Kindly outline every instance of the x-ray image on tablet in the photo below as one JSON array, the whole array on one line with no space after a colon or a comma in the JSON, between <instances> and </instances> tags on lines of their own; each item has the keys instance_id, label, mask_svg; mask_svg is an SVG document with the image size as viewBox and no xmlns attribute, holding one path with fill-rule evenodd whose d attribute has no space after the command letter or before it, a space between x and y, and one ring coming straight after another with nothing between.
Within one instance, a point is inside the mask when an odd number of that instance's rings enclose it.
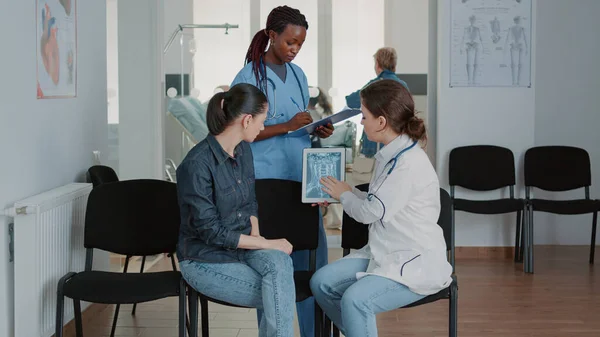
<instances>
[{"instance_id":1,"label":"x-ray image on tablet","mask_svg":"<svg viewBox=\"0 0 600 337\"><path fill-rule=\"evenodd\" d=\"M345 148L308 148L303 151L302 201L305 203L314 203L327 201L331 203L338 202L322 190L323 186L320 182L321 177L331 176L341 181L345 180Z\"/></svg>"}]
</instances>

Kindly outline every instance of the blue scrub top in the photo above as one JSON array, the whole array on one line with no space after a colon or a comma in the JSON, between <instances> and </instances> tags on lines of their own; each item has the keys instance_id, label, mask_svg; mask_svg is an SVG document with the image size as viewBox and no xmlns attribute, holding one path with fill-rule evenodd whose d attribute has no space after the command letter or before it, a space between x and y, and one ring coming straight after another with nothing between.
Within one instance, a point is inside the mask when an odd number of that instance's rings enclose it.
<instances>
[{"instance_id":1,"label":"blue scrub top","mask_svg":"<svg viewBox=\"0 0 600 337\"><path fill-rule=\"evenodd\" d=\"M302 163L303 149L311 147L311 141L308 135L300 137L290 137L286 135L281 135L260 141L256 141L250 144L253 153L256 179L282 179L302 182ZM301 68L294 64L288 62L285 83L267 66L267 77L273 81L276 89L274 93L272 82L267 81L267 95L269 106L265 126L280 124L289 121L299 112L298 108L291 99L292 98L299 104L302 109L306 109L309 99L309 94L307 78ZM236 76L231 85L232 86L239 83L246 83L257 86L257 82L252 69L252 63L248 63ZM275 92L277 97L276 117L274 120L274 103ZM297 77L293 74L295 70Z\"/></svg>"}]
</instances>

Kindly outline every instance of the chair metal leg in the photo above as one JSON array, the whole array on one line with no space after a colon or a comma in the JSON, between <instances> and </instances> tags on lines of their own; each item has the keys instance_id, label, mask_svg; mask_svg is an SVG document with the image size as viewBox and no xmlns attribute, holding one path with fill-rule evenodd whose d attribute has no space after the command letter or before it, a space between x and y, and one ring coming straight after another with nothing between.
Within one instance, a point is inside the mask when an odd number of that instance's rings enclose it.
<instances>
[{"instance_id":1,"label":"chair metal leg","mask_svg":"<svg viewBox=\"0 0 600 337\"><path fill-rule=\"evenodd\" d=\"M55 337L63 337L63 332L64 310L64 297L62 294L62 290L59 290L59 294L57 297L57 301L56 322L56 326Z\"/></svg>"},{"instance_id":2,"label":"chair metal leg","mask_svg":"<svg viewBox=\"0 0 600 337\"><path fill-rule=\"evenodd\" d=\"M198 295L196 291L192 287L188 285L188 295L189 317L189 336L194 337L198 337Z\"/></svg>"},{"instance_id":3,"label":"chair metal leg","mask_svg":"<svg viewBox=\"0 0 600 337\"><path fill-rule=\"evenodd\" d=\"M74 310L74 314L76 329L76 337L83 337L82 321L82 317L80 301L75 299L73 300Z\"/></svg>"},{"instance_id":4,"label":"chair metal leg","mask_svg":"<svg viewBox=\"0 0 600 337\"><path fill-rule=\"evenodd\" d=\"M522 226L522 232L523 240L522 238L523 254L523 269L525 273L528 273L530 268L529 257L530 252L529 247L529 224L530 220L529 215L529 209L528 205L525 209L525 215L524 222Z\"/></svg>"},{"instance_id":5,"label":"chair metal leg","mask_svg":"<svg viewBox=\"0 0 600 337\"><path fill-rule=\"evenodd\" d=\"M57 288L57 303L56 312L55 333L55 337L63 337L64 310L64 285L68 279L75 275L75 272L70 272L61 278L58 283Z\"/></svg>"},{"instance_id":6,"label":"chair metal leg","mask_svg":"<svg viewBox=\"0 0 600 337\"><path fill-rule=\"evenodd\" d=\"M209 330L208 311L208 300L201 295L200 296L201 318L202 337L209 337Z\"/></svg>"},{"instance_id":7,"label":"chair metal leg","mask_svg":"<svg viewBox=\"0 0 600 337\"><path fill-rule=\"evenodd\" d=\"M120 308L120 304L115 305L115 311L112 324L110 337L114 337L117 322ZM125 261L124 270L123 268L123 273L127 273L129 263L130 259L132 256L127 255Z\"/></svg>"},{"instance_id":8,"label":"chair metal leg","mask_svg":"<svg viewBox=\"0 0 600 337\"><path fill-rule=\"evenodd\" d=\"M140 269L140 273L143 273L144 269L145 262L146 258L146 256L143 256L142 259L141 267ZM132 315L135 316L136 311L137 303L135 303L133 304Z\"/></svg>"},{"instance_id":9,"label":"chair metal leg","mask_svg":"<svg viewBox=\"0 0 600 337\"><path fill-rule=\"evenodd\" d=\"M186 320L187 316L186 307L186 283L182 277L180 281L179 298L179 337L186 337Z\"/></svg>"},{"instance_id":10,"label":"chair metal leg","mask_svg":"<svg viewBox=\"0 0 600 337\"><path fill-rule=\"evenodd\" d=\"M529 237L530 255L530 273L534 273L534 260L535 262L534 255L534 250L535 252L534 245L534 213L533 206L530 211L529 234L530 233Z\"/></svg>"},{"instance_id":11,"label":"chair metal leg","mask_svg":"<svg viewBox=\"0 0 600 337\"><path fill-rule=\"evenodd\" d=\"M456 272L455 271L455 212L453 204L451 207L451 237L450 258L450 263L452 267L452 273Z\"/></svg>"},{"instance_id":12,"label":"chair metal leg","mask_svg":"<svg viewBox=\"0 0 600 337\"><path fill-rule=\"evenodd\" d=\"M449 337L457 337L457 324L458 320L457 313L458 288L456 283L452 283L450 291L449 312Z\"/></svg>"},{"instance_id":13,"label":"chair metal leg","mask_svg":"<svg viewBox=\"0 0 600 337\"><path fill-rule=\"evenodd\" d=\"M177 271L177 266L176 266L174 254L170 254L172 265L173 271Z\"/></svg>"},{"instance_id":14,"label":"chair metal leg","mask_svg":"<svg viewBox=\"0 0 600 337\"><path fill-rule=\"evenodd\" d=\"M597 222L598 212L594 212L593 215L593 219L592 232L591 241L589 264L594 264L595 250L596 240L596 236Z\"/></svg>"},{"instance_id":15,"label":"chair metal leg","mask_svg":"<svg viewBox=\"0 0 600 337\"><path fill-rule=\"evenodd\" d=\"M323 327L321 331L322 331L322 336L325 337L329 337L331 336L332 328L332 322L326 314L323 314L323 323L322 325Z\"/></svg>"},{"instance_id":16,"label":"chair metal leg","mask_svg":"<svg viewBox=\"0 0 600 337\"><path fill-rule=\"evenodd\" d=\"M337 326L333 323L332 322L333 330L332 336L335 337L340 337L340 332Z\"/></svg>"},{"instance_id":17,"label":"chair metal leg","mask_svg":"<svg viewBox=\"0 0 600 337\"><path fill-rule=\"evenodd\" d=\"M519 259L520 258L519 262L523 263L524 251L524 238L525 226L526 216L526 212L523 212L522 219L521 231L520 236Z\"/></svg>"},{"instance_id":18,"label":"chair metal leg","mask_svg":"<svg viewBox=\"0 0 600 337\"><path fill-rule=\"evenodd\" d=\"M534 219L533 214L534 212L533 207L529 206L528 209L528 216L526 216L527 221L525 225L526 230L525 233L525 254L524 258L525 260L524 265L524 269L526 273L534 273Z\"/></svg>"},{"instance_id":19,"label":"chair metal leg","mask_svg":"<svg viewBox=\"0 0 600 337\"><path fill-rule=\"evenodd\" d=\"M314 329L314 333L315 337L326 337L322 335L323 331L323 312L321 308L315 300L315 316Z\"/></svg>"},{"instance_id":20,"label":"chair metal leg","mask_svg":"<svg viewBox=\"0 0 600 337\"><path fill-rule=\"evenodd\" d=\"M114 337L115 332L116 328L117 321L120 308L120 304L117 304L115 307L115 311L114 315L113 320L110 337Z\"/></svg>"},{"instance_id":21,"label":"chair metal leg","mask_svg":"<svg viewBox=\"0 0 600 337\"><path fill-rule=\"evenodd\" d=\"M521 232L521 211L517 211L517 217L515 235L515 245L514 258L514 262L519 262L522 260L519 254L520 254L520 250Z\"/></svg>"}]
</instances>

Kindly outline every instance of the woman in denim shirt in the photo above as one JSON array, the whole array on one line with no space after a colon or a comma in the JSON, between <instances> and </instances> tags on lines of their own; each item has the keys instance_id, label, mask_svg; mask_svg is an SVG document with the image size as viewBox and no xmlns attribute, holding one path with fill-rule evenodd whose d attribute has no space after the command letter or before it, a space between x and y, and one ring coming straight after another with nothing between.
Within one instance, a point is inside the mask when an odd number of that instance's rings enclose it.
<instances>
[{"instance_id":1,"label":"woman in denim shirt","mask_svg":"<svg viewBox=\"0 0 600 337\"><path fill-rule=\"evenodd\" d=\"M265 95L255 86L243 83L233 86L227 93L218 93L210 100L207 111L207 122L210 134L190 151L177 170L178 194L182 220L177 253L181 272L184 278L194 289L207 296L241 306L255 307L263 312L259 325L259 336L293 336L293 327L295 296L292 259L289 255L292 251L292 246L286 239L268 240L260 236L258 224L253 159L249 145L264 127L268 105Z\"/></svg>"}]
</instances>

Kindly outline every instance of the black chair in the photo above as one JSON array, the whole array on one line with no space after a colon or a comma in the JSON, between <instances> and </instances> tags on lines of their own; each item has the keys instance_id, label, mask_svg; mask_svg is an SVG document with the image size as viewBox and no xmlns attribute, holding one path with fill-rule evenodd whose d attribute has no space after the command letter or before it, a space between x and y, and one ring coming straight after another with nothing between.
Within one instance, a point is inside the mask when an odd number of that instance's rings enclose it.
<instances>
[{"instance_id":1,"label":"black chair","mask_svg":"<svg viewBox=\"0 0 600 337\"><path fill-rule=\"evenodd\" d=\"M82 337L82 327L80 301L109 304L128 304L144 302L172 296L179 296L179 335L185 337L186 317L185 299L186 293L186 284L178 271L143 273L119 273L96 271L92 270L93 248L134 257L174 252L178 241L180 218L176 187L174 183L157 180L131 180L100 185L91 191L88 200L85 221L84 246L86 250L86 270L78 273L70 272L59 280L57 292L56 337L61 337L63 333L64 296L73 299L77 337ZM110 335L114 334L114 326Z\"/></svg>"},{"instance_id":2,"label":"black chair","mask_svg":"<svg viewBox=\"0 0 600 337\"><path fill-rule=\"evenodd\" d=\"M524 266L526 272L533 273L534 258L533 249L533 213L537 211L556 214L569 215L593 213L592 230L589 263L594 264L595 243L598 211L600 211L600 200L590 199L591 174L590 158L587 151L581 148L565 146L541 146L528 149L525 154L524 166L525 174L526 199L528 206L528 216L525 247L525 261ZM546 191L555 192L567 191L584 188L585 192L585 199L563 200L531 199L531 190L535 187Z\"/></svg>"},{"instance_id":3,"label":"black chair","mask_svg":"<svg viewBox=\"0 0 600 337\"><path fill-rule=\"evenodd\" d=\"M515 197L514 189L515 185L515 171L514 156L512 151L503 147L487 145L477 145L454 148L449 154L449 176L450 194L453 201L452 221L454 222L454 211L461 211L478 214L502 214L516 212L515 248L514 257L515 262L522 261L523 240L521 223L525 213L525 200ZM510 197L492 200L471 200L455 198L455 190L456 185L474 191L489 191L509 187ZM454 266L454 251L451 251L451 259Z\"/></svg>"},{"instance_id":4,"label":"black chair","mask_svg":"<svg viewBox=\"0 0 600 337\"><path fill-rule=\"evenodd\" d=\"M102 184L110 183L120 181L115 171L111 167L100 165L96 165L89 168L87 172L87 181L93 184L94 188ZM114 337L114 331L115 331L119 313L120 305L117 304L114 315L110 337ZM133 256L127 255L125 259L125 265L124 263L123 273L127 273L130 260ZM142 259L140 269L140 273L143 273L147 256L142 256ZM177 271L174 257L174 253L169 253L168 255L171 259L174 271ZM137 307L137 303L134 302L131 315L135 316Z\"/></svg>"},{"instance_id":5,"label":"black chair","mask_svg":"<svg viewBox=\"0 0 600 337\"><path fill-rule=\"evenodd\" d=\"M87 172L87 181L93 184L94 188L104 183L108 183L120 181L115 171L111 167L100 165L96 165L89 168Z\"/></svg>"},{"instance_id":6,"label":"black chair","mask_svg":"<svg viewBox=\"0 0 600 337\"><path fill-rule=\"evenodd\" d=\"M446 288L435 294L429 295L418 301L400 308L409 308L433 302L442 299L449 299L449 337L457 337L457 314L458 284L457 277L454 273L452 276L453 282ZM350 217L344 212L342 232L342 247L344 250L344 256L348 255L351 249L360 249L368 242L368 227L364 224L358 222ZM441 210L438 223L443 230L448 252L451 252L454 248L454 226L452 220L452 201L450 196L445 190L440 188L440 194ZM330 332L326 331L332 326L331 322L326 316L324 326L324 336ZM341 336L339 330L333 323L333 336L337 337ZM364 184L356 186L360 191L368 191L368 184ZM453 261L450 261L453 267Z\"/></svg>"},{"instance_id":7,"label":"black chair","mask_svg":"<svg viewBox=\"0 0 600 337\"><path fill-rule=\"evenodd\" d=\"M296 301L300 302L312 296L309 282L316 269L316 250L318 245L319 213L318 207L313 207L309 204L301 203L301 183L292 181L272 179L256 180L255 189L259 208L258 213L261 236L270 239L286 238L293 246L295 251L306 250L310 251L309 271L295 271L294 276L296 291ZM224 305L236 307L240 306L214 299L197 292L189 287L188 292L191 325L190 330L190 336L197 336L198 308L197 300L199 295L202 318L202 337L209 337L208 301ZM321 308L315 303L315 336L320 337L319 333L321 330L323 313Z\"/></svg>"}]
</instances>

